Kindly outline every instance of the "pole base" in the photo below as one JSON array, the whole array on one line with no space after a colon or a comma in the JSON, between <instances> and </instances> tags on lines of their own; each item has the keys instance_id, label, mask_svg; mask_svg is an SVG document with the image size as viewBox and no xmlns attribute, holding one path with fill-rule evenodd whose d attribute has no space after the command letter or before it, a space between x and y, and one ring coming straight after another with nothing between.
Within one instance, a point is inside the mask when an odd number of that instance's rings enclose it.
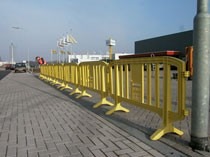
<instances>
[{"instance_id":1,"label":"pole base","mask_svg":"<svg viewBox=\"0 0 210 157\"><path fill-rule=\"evenodd\" d=\"M208 144L208 137L206 137L200 138L191 136L191 140L190 144L189 144L192 149L194 150L198 150L210 152L210 148Z\"/></svg>"}]
</instances>

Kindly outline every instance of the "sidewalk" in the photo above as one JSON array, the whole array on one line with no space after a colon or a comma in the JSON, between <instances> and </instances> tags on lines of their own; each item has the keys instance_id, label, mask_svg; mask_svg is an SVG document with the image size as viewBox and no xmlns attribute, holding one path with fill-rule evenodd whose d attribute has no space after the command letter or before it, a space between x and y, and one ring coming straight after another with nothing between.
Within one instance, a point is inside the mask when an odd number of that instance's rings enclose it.
<instances>
[{"instance_id":1,"label":"sidewalk","mask_svg":"<svg viewBox=\"0 0 210 157\"><path fill-rule=\"evenodd\" d=\"M111 156L161 156L161 154L157 151L121 130L95 114L85 109L78 106L70 99L58 91L35 78L31 75L22 73L18 74L11 73L0 82L0 98L1 102L0 109L1 112L0 117L0 156L28 157L39 156L56 156L79 156L98 156L96 157Z\"/></svg>"},{"instance_id":2,"label":"sidewalk","mask_svg":"<svg viewBox=\"0 0 210 157\"><path fill-rule=\"evenodd\" d=\"M67 91L62 92L40 80L31 74L25 73L11 73L0 81L0 157L83 157L81 156L88 157L118 157L135 157L142 156L146 157L153 156L157 157L166 156L199 156L199 154L190 151L186 153L182 153L174 149L163 141L150 141L146 134L131 126L121 122L117 114L108 117L103 114L106 107L95 109L95 113L89 110L93 110L91 106L97 98L93 99L83 98L78 100L73 97L75 96L69 96ZM154 117L149 117L150 113L149 112L147 119L150 119ZM137 119L138 116L134 114Z\"/></svg>"}]
</instances>

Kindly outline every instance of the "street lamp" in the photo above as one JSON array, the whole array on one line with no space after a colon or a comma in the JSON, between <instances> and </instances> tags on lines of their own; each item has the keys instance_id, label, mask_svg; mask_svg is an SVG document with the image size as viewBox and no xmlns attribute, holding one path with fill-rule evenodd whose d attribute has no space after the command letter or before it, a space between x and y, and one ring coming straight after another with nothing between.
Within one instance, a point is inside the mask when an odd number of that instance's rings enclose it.
<instances>
[{"instance_id":1,"label":"street lamp","mask_svg":"<svg viewBox=\"0 0 210 157\"><path fill-rule=\"evenodd\" d=\"M11 64L14 64L14 44L12 42L10 46L11 52Z\"/></svg>"},{"instance_id":2,"label":"street lamp","mask_svg":"<svg viewBox=\"0 0 210 157\"><path fill-rule=\"evenodd\" d=\"M12 41L11 44L11 64L14 64L14 45ZM22 28L17 26L12 26L11 28L16 30L20 30L24 28Z\"/></svg>"}]
</instances>

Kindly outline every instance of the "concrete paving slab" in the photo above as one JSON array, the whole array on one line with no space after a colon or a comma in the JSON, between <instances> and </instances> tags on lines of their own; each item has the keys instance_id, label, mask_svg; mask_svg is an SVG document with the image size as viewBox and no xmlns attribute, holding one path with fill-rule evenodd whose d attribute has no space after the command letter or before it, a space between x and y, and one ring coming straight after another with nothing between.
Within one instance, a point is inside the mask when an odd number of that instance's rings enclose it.
<instances>
[{"instance_id":1,"label":"concrete paving slab","mask_svg":"<svg viewBox=\"0 0 210 157\"><path fill-rule=\"evenodd\" d=\"M11 73L0 81L0 146L0 156L10 157L12 156L21 157L25 156L29 157L38 156L36 157L67 156L80 156L89 157L116 156L166 156L143 142L94 113L85 108L78 105L78 103L59 91L36 78L32 74L24 73Z\"/></svg>"}]
</instances>

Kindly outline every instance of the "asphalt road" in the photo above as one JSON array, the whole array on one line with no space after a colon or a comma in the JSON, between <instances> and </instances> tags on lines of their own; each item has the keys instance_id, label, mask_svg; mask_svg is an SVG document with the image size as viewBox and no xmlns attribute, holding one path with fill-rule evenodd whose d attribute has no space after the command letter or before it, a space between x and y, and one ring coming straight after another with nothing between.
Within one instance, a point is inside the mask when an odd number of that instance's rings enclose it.
<instances>
[{"instance_id":1,"label":"asphalt road","mask_svg":"<svg viewBox=\"0 0 210 157\"><path fill-rule=\"evenodd\" d=\"M0 81L2 79L12 71L9 70L0 70Z\"/></svg>"}]
</instances>

